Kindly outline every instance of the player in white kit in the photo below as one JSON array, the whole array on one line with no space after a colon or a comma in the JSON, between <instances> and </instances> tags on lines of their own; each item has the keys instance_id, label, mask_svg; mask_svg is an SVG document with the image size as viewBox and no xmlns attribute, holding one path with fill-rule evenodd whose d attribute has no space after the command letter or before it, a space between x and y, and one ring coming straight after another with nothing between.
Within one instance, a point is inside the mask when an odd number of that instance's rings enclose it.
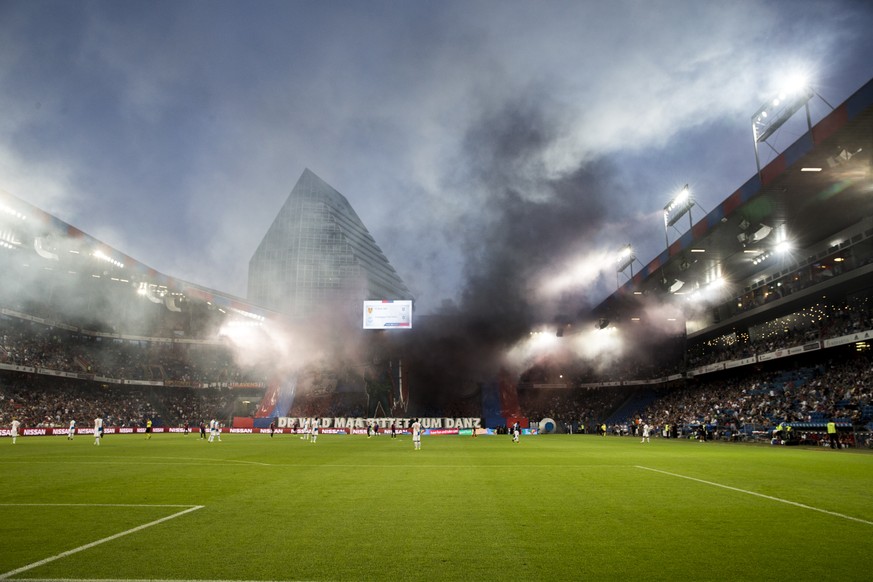
<instances>
[{"instance_id":1,"label":"player in white kit","mask_svg":"<svg viewBox=\"0 0 873 582\"><path fill-rule=\"evenodd\" d=\"M315 418L312 423L311 434L311 443L315 443L318 435L319 429L319 419Z\"/></svg>"},{"instance_id":2,"label":"player in white kit","mask_svg":"<svg viewBox=\"0 0 873 582\"><path fill-rule=\"evenodd\" d=\"M642 428L642 436L641 443L646 442L650 442L650 435L652 427L647 423L645 423Z\"/></svg>"},{"instance_id":3,"label":"player in white kit","mask_svg":"<svg viewBox=\"0 0 873 582\"><path fill-rule=\"evenodd\" d=\"M411 426L414 446L414 450L421 450L421 444L422 426L419 420L415 418L415 420Z\"/></svg>"},{"instance_id":4,"label":"player in white kit","mask_svg":"<svg viewBox=\"0 0 873 582\"><path fill-rule=\"evenodd\" d=\"M76 421L74 419L70 421L68 432L68 436L67 439L72 441L75 434Z\"/></svg>"},{"instance_id":5,"label":"player in white kit","mask_svg":"<svg viewBox=\"0 0 873 582\"><path fill-rule=\"evenodd\" d=\"M11 424L11 431L12 443L15 444L19 433L20 423L21 422L14 418Z\"/></svg>"},{"instance_id":6,"label":"player in white kit","mask_svg":"<svg viewBox=\"0 0 873 582\"><path fill-rule=\"evenodd\" d=\"M102 417L97 417L94 422L94 427L95 445L99 446L101 444L100 442L103 435L103 421Z\"/></svg>"}]
</instances>

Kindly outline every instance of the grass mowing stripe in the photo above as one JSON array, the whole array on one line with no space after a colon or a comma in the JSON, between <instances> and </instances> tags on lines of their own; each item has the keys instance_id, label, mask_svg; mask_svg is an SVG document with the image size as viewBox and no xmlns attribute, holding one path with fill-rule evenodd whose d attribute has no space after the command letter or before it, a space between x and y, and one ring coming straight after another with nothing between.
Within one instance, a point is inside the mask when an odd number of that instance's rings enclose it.
<instances>
[{"instance_id":1,"label":"grass mowing stripe","mask_svg":"<svg viewBox=\"0 0 873 582\"><path fill-rule=\"evenodd\" d=\"M167 507L176 508L181 507L188 508L195 507L191 505L175 504L120 504L98 503L0 503L0 507L146 507L150 508L161 507Z\"/></svg>"},{"instance_id":2,"label":"grass mowing stripe","mask_svg":"<svg viewBox=\"0 0 873 582\"><path fill-rule=\"evenodd\" d=\"M65 463L88 464L99 464L103 465L107 464L138 465L142 464L165 465L197 465L201 466L222 465L229 463L262 466L274 466L270 463L229 459L216 460L212 459L175 457L144 457L134 462L127 460L121 462L113 461L81 461L71 460L78 458L80 459L85 457L66 456L66 459L49 459L38 461L28 459L16 460L3 460L4 463L31 463L56 464ZM143 460L153 461L157 460L157 462L151 463L142 463ZM126 457L115 457L113 458L130 459ZM104 459L114 457L101 457ZM189 461L195 461L193 464Z\"/></svg>"},{"instance_id":3,"label":"grass mowing stripe","mask_svg":"<svg viewBox=\"0 0 873 582\"><path fill-rule=\"evenodd\" d=\"M764 494L738 488L714 482L688 476L652 468L643 466L636 465L637 468L697 482L742 493L759 497L802 508L861 523L868 525L873 525L873 522L859 518L823 509L792 501Z\"/></svg>"},{"instance_id":4,"label":"grass mowing stripe","mask_svg":"<svg viewBox=\"0 0 873 582\"><path fill-rule=\"evenodd\" d=\"M207 509L37 567L0 582L22 579L206 582L222 580L403 581L419 574L433 581L493 580L509 567L520 580L626 580L645 572L651 580L764 580L790 576L799 582L827 580L868 580L873 569L873 539L871 525L809 511L638 468L643 466L747 489L873 521L869 487L873 479L873 454L814 454L803 449L660 440L648 446L634 439L544 436L514 444L508 439L432 438L417 453L407 442L326 435L315 444L245 435L214 446L169 435L165 438L118 437L111 448L51 439L24 440L25 447L0 446L0 503L176 504ZM0 574L187 508L0 507ZM822 550L822 540L835 534L840 541ZM76 524L75 539L65 535L65 524Z\"/></svg>"},{"instance_id":5,"label":"grass mowing stripe","mask_svg":"<svg viewBox=\"0 0 873 582\"><path fill-rule=\"evenodd\" d=\"M204 506L200 505L190 506L184 510L148 523L129 529L107 537L61 553L21 567L5 573L0 574L0 580L7 579L18 574L60 559L94 547L99 545L159 524L203 508Z\"/></svg>"}]
</instances>

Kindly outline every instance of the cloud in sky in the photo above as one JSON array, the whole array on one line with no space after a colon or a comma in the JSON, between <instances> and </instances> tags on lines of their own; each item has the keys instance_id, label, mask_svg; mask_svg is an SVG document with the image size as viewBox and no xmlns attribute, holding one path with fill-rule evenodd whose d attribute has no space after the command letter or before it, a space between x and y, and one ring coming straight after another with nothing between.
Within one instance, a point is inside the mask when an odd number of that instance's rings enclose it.
<instances>
[{"instance_id":1,"label":"cloud in sky","mask_svg":"<svg viewBox=\"0 0 873 582\"><path fill-rule=\"evenodd\" d=\"M813 86L834 105L873 77L873 8L863 1L667 2L568 2L105 2L11 1L0 6L0 186L164 273L243 297L248 261L303 169L308 167L346 196L427 313L446 299L486 303L490 293L541 300L545 283L583 273L565 292L596 303L615 287L615 272L577 269L581 260L632 243L644 264L663 250L663 232L657 213L677 187L692 182L702 206L710 210L755 172L749 118L771 91L778 73L804 66L813 76ZM815 99L818 118L828 110Z\"/></svg>"}]
</instances>

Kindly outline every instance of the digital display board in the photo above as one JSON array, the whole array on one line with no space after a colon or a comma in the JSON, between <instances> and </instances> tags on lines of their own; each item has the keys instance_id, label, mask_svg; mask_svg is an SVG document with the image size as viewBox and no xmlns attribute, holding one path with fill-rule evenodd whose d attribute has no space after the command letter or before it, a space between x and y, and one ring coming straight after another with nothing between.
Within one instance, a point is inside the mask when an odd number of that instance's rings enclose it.
<instances>
[{"instance_id":1,"label":"digital display board","mask_svg":"<svg viewBox=\"0 0 873 582\"><path fill-rule=\"evenodd\" d=\"M369 300L363 302L363 329L388 329L403 328L407 329L412 327L412 300Z\"/></svg>"}]
</instances>

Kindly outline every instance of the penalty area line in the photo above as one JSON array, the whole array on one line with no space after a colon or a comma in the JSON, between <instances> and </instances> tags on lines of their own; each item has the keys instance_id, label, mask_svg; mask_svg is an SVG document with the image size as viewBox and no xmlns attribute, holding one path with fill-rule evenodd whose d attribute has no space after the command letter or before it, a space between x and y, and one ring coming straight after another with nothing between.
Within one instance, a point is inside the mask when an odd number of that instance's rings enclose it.
<instances>
[{"instance_id":1,"label":"penalty area line","mask_svg":"<svg viewBox=\"0 0 873 582\"><path fill-rule=\"evenodd\" d=\"M135 533L189 513L203 508L205 506L199 505L194 505L173 514L141 525L95 541L78 547L10 571L5 573L0 574L0 580L4 580L23 572L30 570L57 560L114 540L130 534Z\"/></svg>"},{"instance_id":2,"label":"penalty area line","mask_svg":"<svg viewBox=\"0 0 873 582\"><path fill-rule=\"evenodd\" d=\"M643 466L635 465L636 468L693 481L766 499L825 514L832 516L873 526L873 521L870 521L844 514L776 497L710 481L670 472Z\"/></svg>"}]
</instances>

